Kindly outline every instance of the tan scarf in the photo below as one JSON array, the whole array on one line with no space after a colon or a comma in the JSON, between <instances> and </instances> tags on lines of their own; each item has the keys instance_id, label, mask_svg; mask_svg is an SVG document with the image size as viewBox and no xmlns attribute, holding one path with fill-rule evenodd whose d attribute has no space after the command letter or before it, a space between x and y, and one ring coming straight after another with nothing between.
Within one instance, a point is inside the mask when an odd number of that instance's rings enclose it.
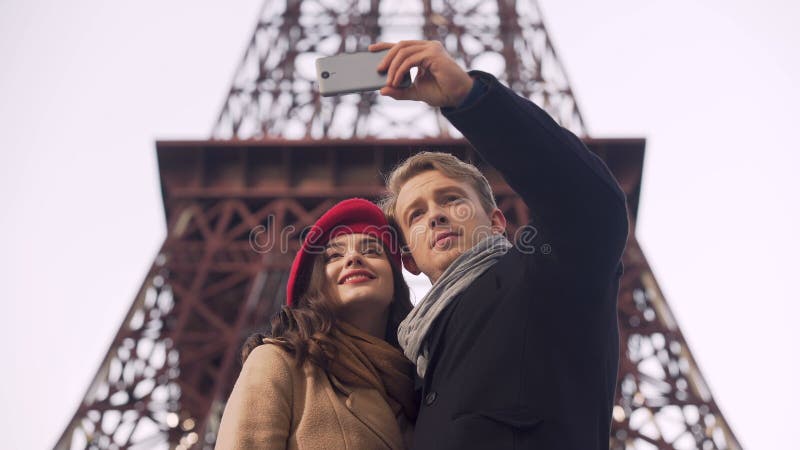
<instances>
[{"instance_id":1,"label":"tan scarf","mask_svg":"<svg viewBox=\"0 0 800 450\"><path fill-rule=\"evenodd\" d=\"M412 421L416 420L417 411L416 396L414 392L413 365L402 352L385 341L370 335L342 321L338 321L331 334L332 339L338 351L330 364L330 373L347 386L371 388L377 390L388 403L396 416L402 409L405 416Z\"/></svg>"}]
</instances>

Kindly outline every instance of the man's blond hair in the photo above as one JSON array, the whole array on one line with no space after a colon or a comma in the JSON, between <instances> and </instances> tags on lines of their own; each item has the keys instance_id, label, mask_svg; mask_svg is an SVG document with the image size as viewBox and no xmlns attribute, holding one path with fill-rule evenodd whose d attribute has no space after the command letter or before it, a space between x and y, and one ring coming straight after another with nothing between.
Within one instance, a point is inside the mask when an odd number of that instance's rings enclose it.
<instances>
[{"instance_id":1,"label":"man's blond hair","mask_svg":"<svg viewBox=\"0 0 800 450\"><path fill-rule=\"evenodd\" d=\"M450 153L423 151L408 158L395 167L386 178L386 186L387 192L380 202L380 206L390 223L398 225L396 218L396 207L397 197L404 184L413 177L427 171L438 171L447 177L455 180L468 183L477 193L481 204L487 214L491 213L497 206L490 184L484 175L474 165L462 161Z\"/></svg>"}]
</instances>

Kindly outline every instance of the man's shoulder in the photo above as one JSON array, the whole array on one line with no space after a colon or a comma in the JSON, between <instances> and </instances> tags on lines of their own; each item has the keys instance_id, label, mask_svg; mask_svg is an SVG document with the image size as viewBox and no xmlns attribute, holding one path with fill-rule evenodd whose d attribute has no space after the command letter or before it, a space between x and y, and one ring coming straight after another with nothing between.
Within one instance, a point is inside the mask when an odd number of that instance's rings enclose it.
<instances>
[{"instance_id":1,"label":"man's shoulder","mask_svg":"<svg viewBox=\"0 0 800 450\"><path fill-rule=\"evenodd\" d=\"M524 239L516 239L511 249L498 262L496 269L505 272L534 272L543 264L556 262L556 256L552 244L542 239L531 241Z\"/></svg>"}]
</instances>

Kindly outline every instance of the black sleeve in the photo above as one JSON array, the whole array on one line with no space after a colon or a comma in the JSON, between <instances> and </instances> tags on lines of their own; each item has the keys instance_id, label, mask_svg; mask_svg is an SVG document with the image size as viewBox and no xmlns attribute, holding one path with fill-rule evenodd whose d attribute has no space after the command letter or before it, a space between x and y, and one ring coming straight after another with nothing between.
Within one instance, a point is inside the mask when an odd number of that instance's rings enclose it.
<instances>
[{"instance_id":1,"label":"black sleeve","mask_svg":"<svg viewBox=\"0 0 800 450\"><path fill-rule=\"evenodd\" d=\"M443 114L470 142L483 159L497 169L509 184L523 199L531 211L532 225L552 243L554 252L585 256L598 252L618 260L624 248L628 229L625 196L607 166L573 134L559 125L543 110L504 86L494 76L473 70L471 75L486 86L485 92L478 98L455 109L442 109Z\"/></svg>"}]
</instances>

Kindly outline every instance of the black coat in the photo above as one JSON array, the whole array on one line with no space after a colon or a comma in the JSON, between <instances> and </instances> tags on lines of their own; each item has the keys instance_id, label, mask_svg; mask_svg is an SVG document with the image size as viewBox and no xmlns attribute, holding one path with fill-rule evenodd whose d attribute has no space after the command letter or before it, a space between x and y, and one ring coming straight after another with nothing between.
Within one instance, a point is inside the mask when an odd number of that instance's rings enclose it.
<instances>
[{"instance_id":1,"label":"black coat","mask_svg":"<svg viewBox=\"0 0 800 450\"><path fill-rule=\"evenodd\" d=\"M415 433L414 450L477 449L564 449L585 450L608 449L619 353L616 301L628 228L625 196L603 162L570 132L560 127L540 108L512 92L490 75L473 71L489 88L477 101L459 109L442 111L490 165L498 169L531 210L536 237L522 246L520 242L443 311L432 328L429 338L431 359L421 387L422 402Z\"/></svg>"}]
</instances>

